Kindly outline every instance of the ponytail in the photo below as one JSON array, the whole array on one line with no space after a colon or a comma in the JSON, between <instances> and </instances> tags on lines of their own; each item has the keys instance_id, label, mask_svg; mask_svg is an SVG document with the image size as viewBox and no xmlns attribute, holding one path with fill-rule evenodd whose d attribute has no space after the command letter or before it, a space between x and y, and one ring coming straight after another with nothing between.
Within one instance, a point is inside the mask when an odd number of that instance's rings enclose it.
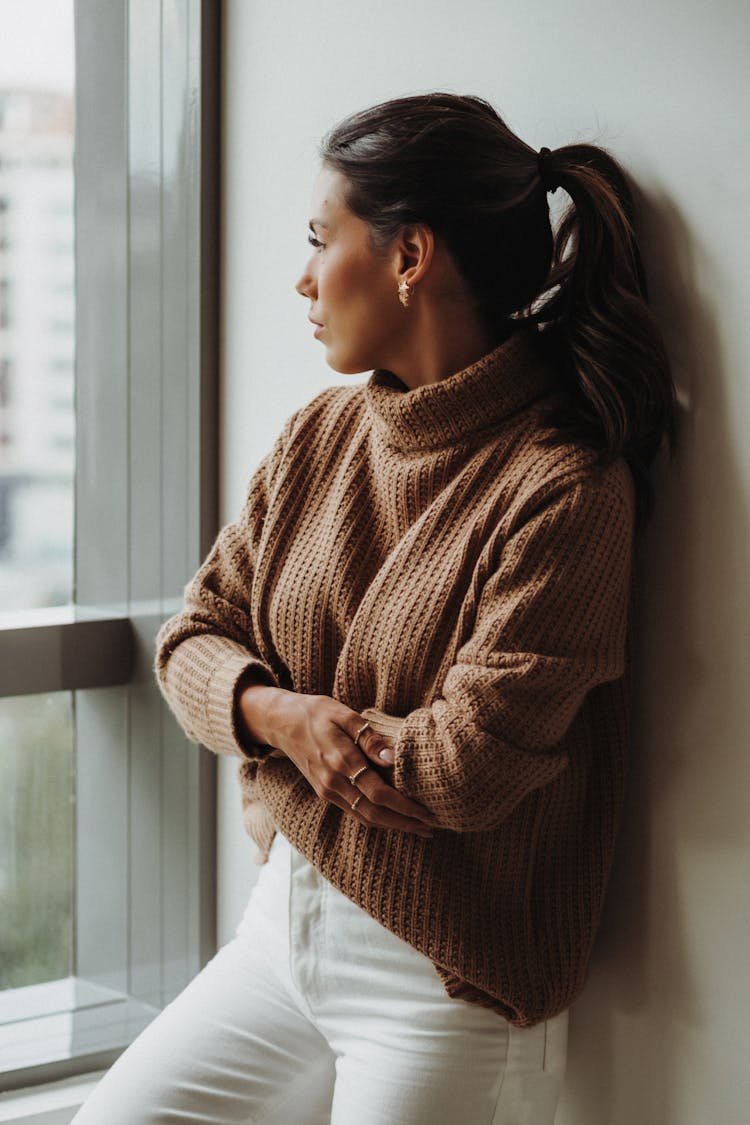
<instances>
[{"instance_id":1,"label":"ponytail","mask_svg":"<svg viewBox=\"0 0 750 1125\"><path fill-rule=\"evenodd\" d=\"M553 416L556 438L580 440L597 449L603 464L623 455L633 472L641 520L649 513L653 501L648 469L665 435L670 449L675 443L675 401L670 366L659 327L647 302L646 278L634 231L633 198L620 165L600 147L584 144L565 146L545 156L541 168L549 191L561 185L572 199L553 235L552 265L539 297L513 318L535 325L561 358L569 402Z\"/></svg>"}]
</instances>

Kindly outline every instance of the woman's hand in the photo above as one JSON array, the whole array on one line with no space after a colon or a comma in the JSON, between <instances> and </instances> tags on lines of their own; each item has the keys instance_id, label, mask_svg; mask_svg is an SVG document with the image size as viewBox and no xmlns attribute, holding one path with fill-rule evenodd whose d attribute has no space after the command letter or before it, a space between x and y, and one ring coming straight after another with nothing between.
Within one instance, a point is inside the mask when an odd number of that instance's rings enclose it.
<instances>
[{"instance_id":1,"label":"woman's hand","mask_svg":"<svg viewBox=\"0 0 750 1125\"><path fill-rule=\"evenodd\" d=\"M424 807L401 794L377 773L370 761L383 769L393 763L393 753L381 736L367 726L356 746L354 740L366 721L361 715L333 698L322 695L306 695L260 684L251 684L242 689L238 697L239 715L246 732L252 740L275 748L269 756L284 755L291 759L319 796L347 812L367 826L399 829L426 837L432 836L433 817ZM349 779L358 773L355 783Z\"/></svg>"}]
</instances>

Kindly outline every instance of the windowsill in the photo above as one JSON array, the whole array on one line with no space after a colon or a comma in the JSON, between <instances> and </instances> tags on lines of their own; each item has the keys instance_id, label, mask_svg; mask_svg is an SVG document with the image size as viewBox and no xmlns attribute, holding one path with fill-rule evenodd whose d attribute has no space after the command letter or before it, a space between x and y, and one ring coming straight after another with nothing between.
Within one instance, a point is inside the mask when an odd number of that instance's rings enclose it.
<instances>
[{"instance_id":1,"label":"windowsill","mask_svg":"<svg viewBox=\"0 0 750 1125\"><path fill-rule=\"evenodd\" d=\"M99 612L96 608L93 612L84 611L72 604L60 606L35 608L0 612L0 629L37 628L72 624L80 620L100 619L101 617L122 616L122 613Z\"/></svg>"},{"instance_id":2,"label":"windowsill","mask_svg":"<svg viewBox=\"0 0 750 1125\"><path fill-rule=\"evenodd\" d=\"M109 1063L114 1055L135 1038L158 1012L157 1008L132 997L78 978L71 977L38 985L9 990L0 995L0 1077L6 1088L18 1088L57 1077L66 1072L99 1069Z\"/></svg>"},{"instance_id":3,"label":"windowsill","mask_svg":"<svg viewBox=\"0 0 750 1125\"><path fill-rule=\"evenodd\" d=\"M103 1073L99 1071L42 1086L0 1094L0 1121L9 1125L68 1125L77 1111L97 1084Z\"/></svg>"},{"instance_id":4,"label":"windowsill","mask_svg":"<svg viewBox=\"0 0 750 1125\"><path fill-rule=\"evenodd\" d=\"M71 604L59 606L17 610L8 610L0 612L0 630L16 630L30 628L34 629L74 625L84 622L97 622L127 618L155 616L166 617L181 607L183 601L179 596L171 599L148 599L130 600L128 604L94 605Z\"/></svg>"}]
</instances>

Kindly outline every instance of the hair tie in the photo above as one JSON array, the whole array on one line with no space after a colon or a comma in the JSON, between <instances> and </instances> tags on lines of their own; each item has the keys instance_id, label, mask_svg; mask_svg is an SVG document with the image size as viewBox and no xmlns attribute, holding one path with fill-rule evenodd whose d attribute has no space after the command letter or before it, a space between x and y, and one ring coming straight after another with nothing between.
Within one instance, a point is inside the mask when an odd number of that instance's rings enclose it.
<instances>
[{"instance_id":1,"label":"hair tie","mask_svg":"<svg viewBox=\"0 0 750 1125\"><path fill-rule=\"evenodd\" d=\"M547 193L554 193L559 185L557 181L557 177L551 166L552 153L548 147L544 146L540 149L537 157L538 169L542 185Z\"/></svg>"}]
</instances>

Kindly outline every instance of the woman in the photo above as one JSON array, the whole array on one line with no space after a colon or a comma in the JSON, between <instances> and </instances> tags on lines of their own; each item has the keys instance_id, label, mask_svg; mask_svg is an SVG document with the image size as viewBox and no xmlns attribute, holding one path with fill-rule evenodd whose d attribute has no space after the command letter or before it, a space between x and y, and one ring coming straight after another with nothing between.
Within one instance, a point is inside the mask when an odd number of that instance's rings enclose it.
<instances>
[{"instance_id":1,"label":"woman","mask_svg":"<svg viewBox=\"0 0 750 1125\"><path fill-rule=\"evenodd\" d=\"M552 1123L563 1069L567 1010L582 986L601 908L621 802L627 736L628 612L634 525L649 508L648 465L673 423L673 388L661 337L648 307L628 188L618 163L597 146L573 145L536 154L479 98L436 94L393 100L346 119L324 141L310 224L311 256L297 285L331 368L343 375L373 370L366 384L331 386L292 416L252 479L241 518L223 531L158 640L157 671L164 694L189 737L239 758L246 826L267 859L236 937L122 1057L76 1120L118 1122L441 1123ZM546 196L560 184L573 200L553 236Z\"/></svg>"}]
</instances>

